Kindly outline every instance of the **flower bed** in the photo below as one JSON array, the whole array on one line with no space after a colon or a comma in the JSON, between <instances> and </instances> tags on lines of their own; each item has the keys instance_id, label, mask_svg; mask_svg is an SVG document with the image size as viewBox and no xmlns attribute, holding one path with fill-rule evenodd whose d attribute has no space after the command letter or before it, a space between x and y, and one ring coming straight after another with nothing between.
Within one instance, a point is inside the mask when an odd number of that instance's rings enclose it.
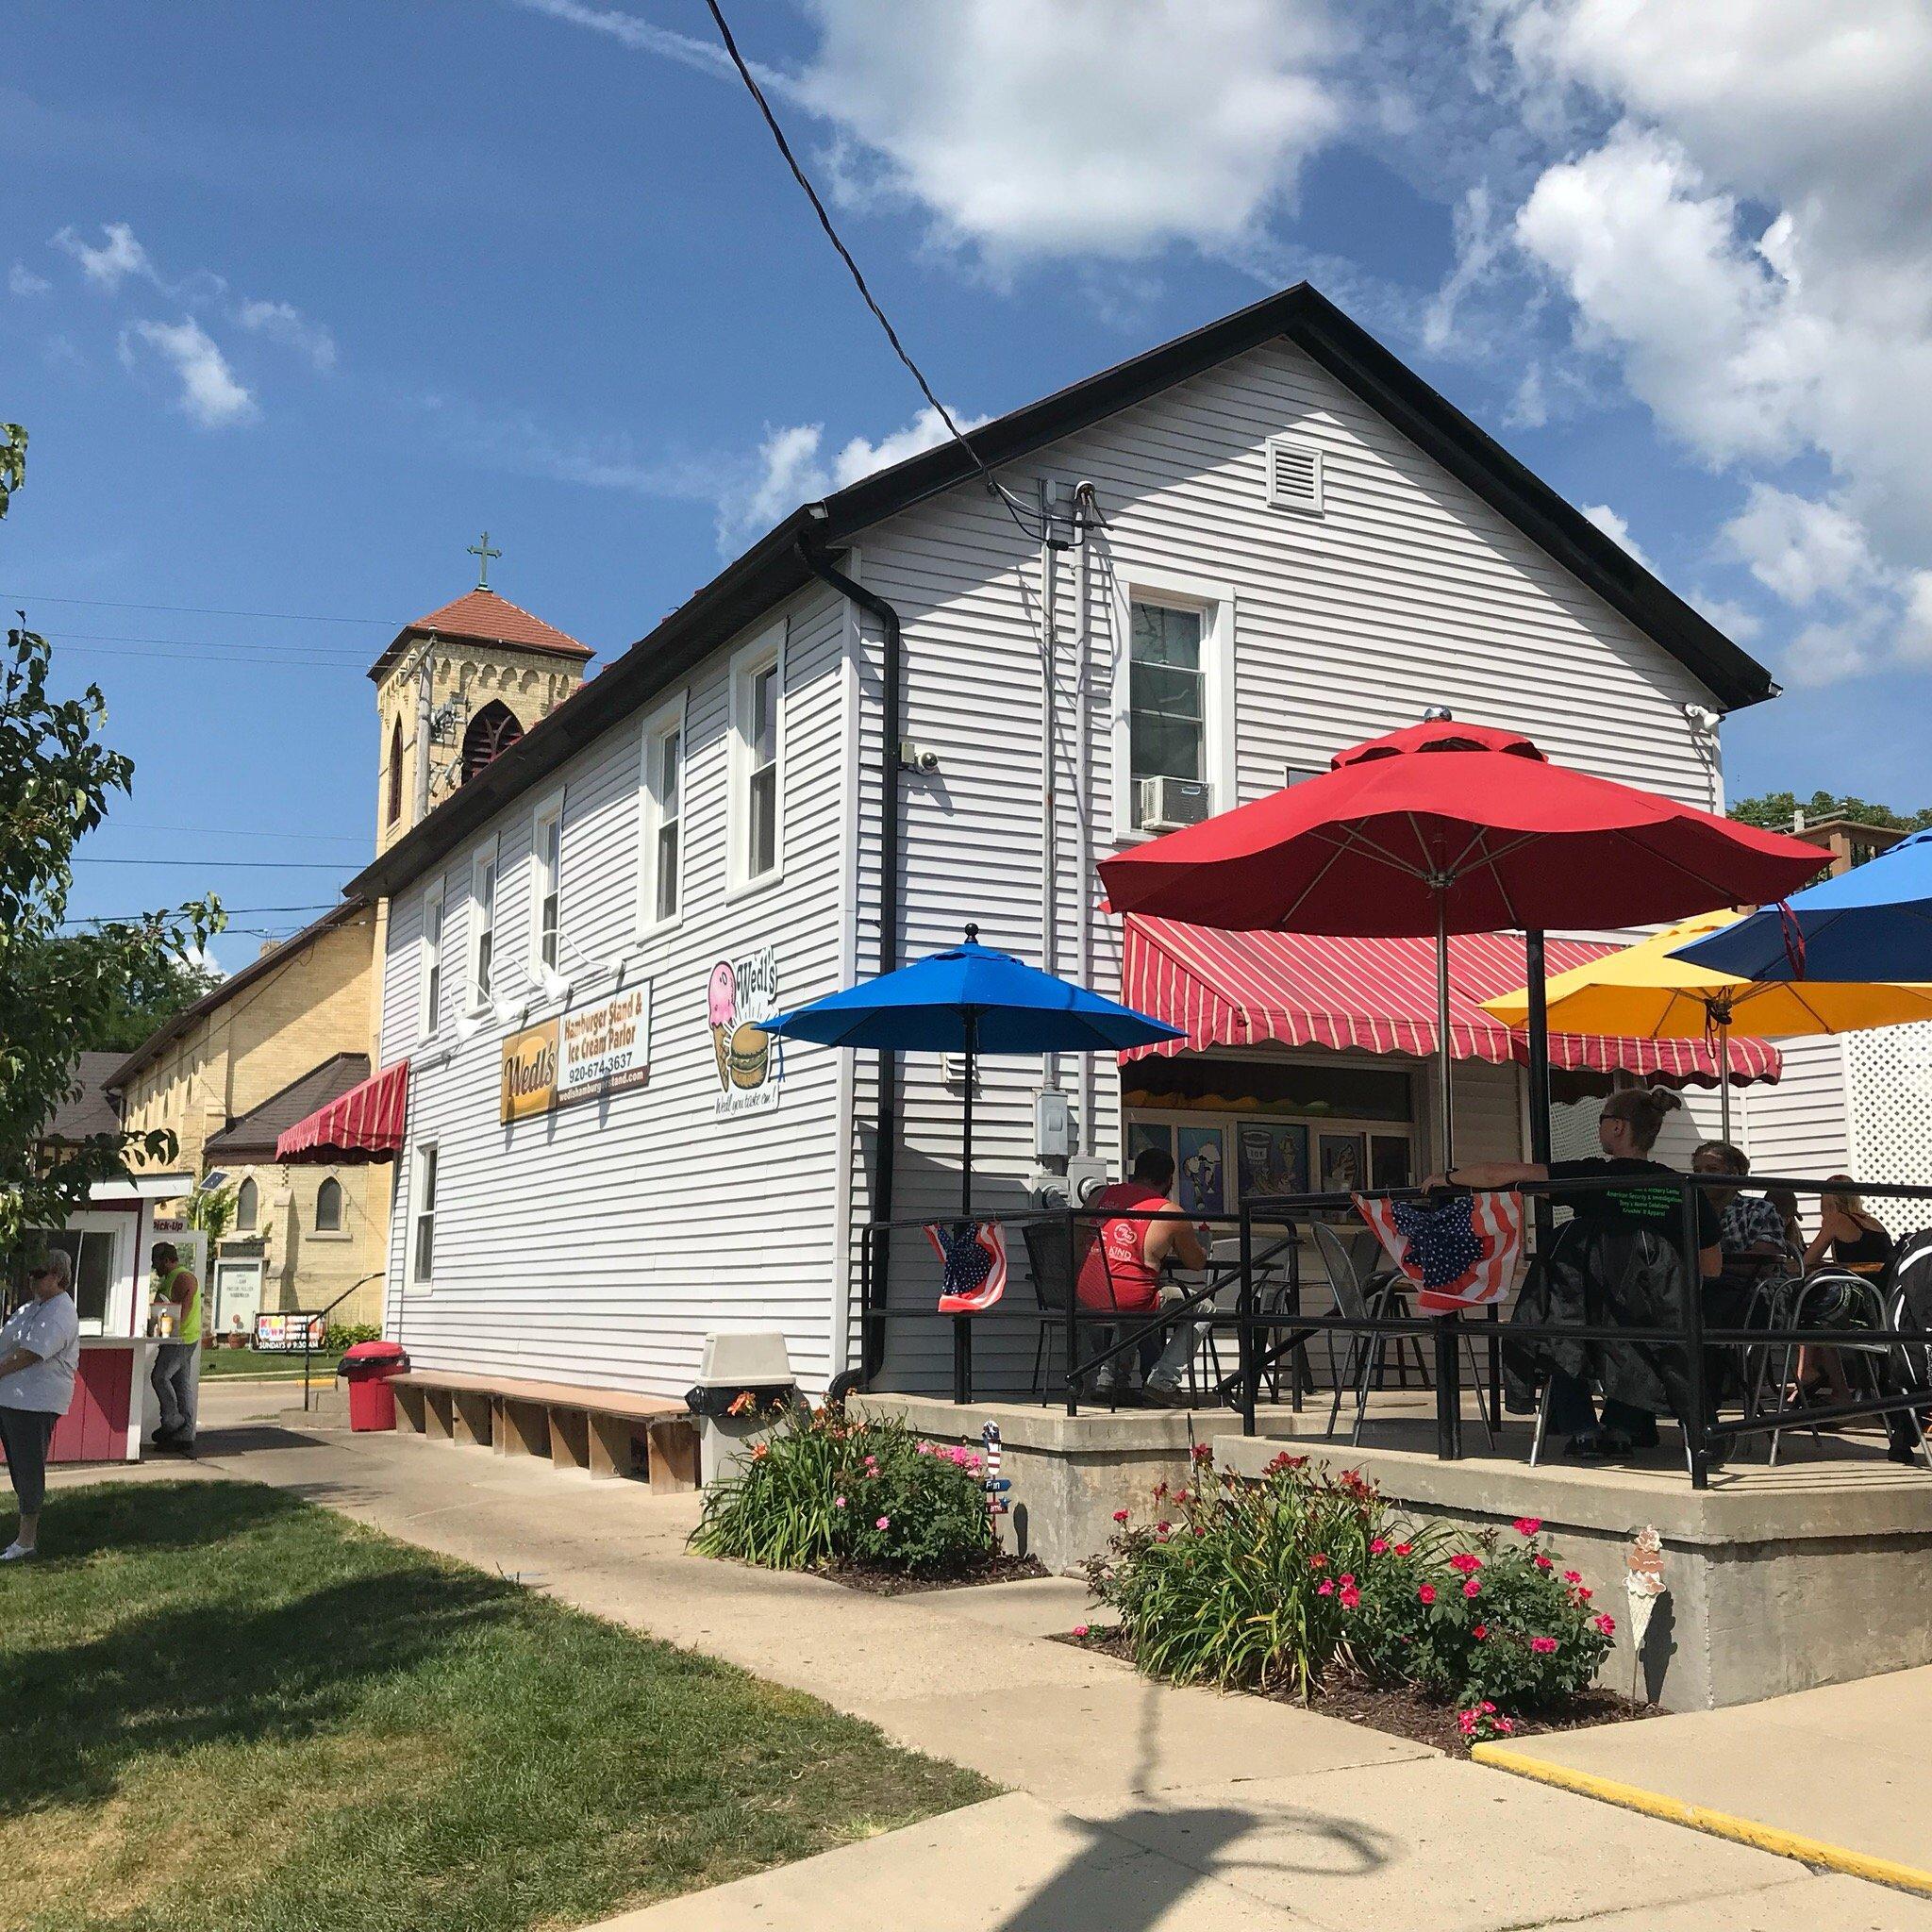
<instances>
[{"instance_id":1,"label":"flower bed","mask_svg":"<svg viewBox=\"0 0 1932 1932\"><path fill-rule=\"evenodd\" d=\"M769 1438L756 1444L741 1475L709 1491L691 1547L704 1555L736 1558L771 1568L854 1574L964 1578L991 1567L996 1552L977 1454L963 1447L937 1446L916 1438L897 1421L854 1421L836 1406L788 1412Z\"/></svg>"},{"instance_id":2,"label":"flower bed","mask_svg":"<svg viewBox=\"0 0 1932 1932\"><path fill-rule=\"evenodd\" d=\"M1086 1569L1095 1598L1117 1614L1124 1649L1139 1669L1168 1680L1292 1694L1307 1702L1341 1682L1408 1692L1455 1712L1459 1736L1471 1742L1511 1734L1526 1718L1543 1719L1582 1698L1611 1645L1615 1620L1596 1610L1579 1576L1544 1547L1539 1520L1519 1518L1511 1532L1457 1536L1443 1528L1403 1526L1374 1487L1351 1471L1333 1477L1310 1471L1307 1457L1278 1455L1257 1482L1211 1470L1206 1445L1195 1449L1195 1482L1172 1492L1158 1487L1148 1522L1121 1510L1109 1547Z\"/></svg>"}]
</instances>

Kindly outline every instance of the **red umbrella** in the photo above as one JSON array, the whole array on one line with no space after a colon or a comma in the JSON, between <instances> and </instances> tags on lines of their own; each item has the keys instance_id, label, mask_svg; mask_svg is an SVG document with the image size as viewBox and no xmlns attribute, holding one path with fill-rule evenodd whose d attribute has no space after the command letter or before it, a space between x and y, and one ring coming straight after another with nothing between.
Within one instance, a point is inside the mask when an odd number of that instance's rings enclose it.
<instances>
[{"instance_id":1,"label":"red umbrella","mask_svg":"<svg viewBox=\"0 0 1932 1932\"><path fill-rule=\"evenodd\" d=\"M1339 753L1329 773L1112 858L1099 866L1111 908L1232 930L1283 930L1350 936L1435 935L1438 941L1438 1050L1441 1059L1440 1163L1451 1160L1447 934L1521 929L1531 935L1529 984L1541 990L1541 933L1548 927L1603 928L1673 921L1727 905L1774 902L1819 871L1818 848L1632 788L1551 764L1526 736L1439 717ZM1532 1069L1541 1063L1544 1029L1531 1013Z\"/></svg>"}]
</instances>

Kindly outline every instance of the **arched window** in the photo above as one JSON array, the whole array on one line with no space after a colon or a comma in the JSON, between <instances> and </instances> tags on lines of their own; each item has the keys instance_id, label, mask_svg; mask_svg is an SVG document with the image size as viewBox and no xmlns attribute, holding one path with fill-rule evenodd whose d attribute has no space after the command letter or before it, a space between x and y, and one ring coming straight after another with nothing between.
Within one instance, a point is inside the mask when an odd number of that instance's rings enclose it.
<instances>
[{"instance_id":1,"label":"arched window","mask_svg":"<svg viewBox=\"0 0 1932 1932\"><path fill-rule=\"evenodd\" d=\"M403 779L402 758L403 742L401 719L397 718L392 724L389 750L387 823L393 824L401 816L403 801Z\"/></svg>"},{"instance_id":2,"label":"arched window","mask_svg":"<svg viewBox=\"0 0 1932 1932\"><path fill-rule=\"evenodd\" d=\"M238 1232L251 1232L257 1229L258 1210L258 1191L256 1182L251 1178L243 1178L237 1191L235 1217L235 1225Z\"/></svg>"},{"instance_id":3,"label":"arched window","mask_svg":"<svg viewBox=\"0 0 1932 1932\"><path fill-rule=\"evenodd\" d=\"M524 734L524 726L502 701L492 700L476 712L465 731L462 746L462 773L464 783L473 778L499 755L519 741Z\"/></svg>"},{"instance_id":4,"label":"arched window","mask_svg":"<svg viewBox=\"0 0 1932 1932\"><path fill-rule=\"evenodd\" d=\"M340 1232L341 1225L342 1193L340 1182L332 1177L325 1177L318 1189L314 1215L314 1229L319 1232Z\"/></svg>"}]
</instances>

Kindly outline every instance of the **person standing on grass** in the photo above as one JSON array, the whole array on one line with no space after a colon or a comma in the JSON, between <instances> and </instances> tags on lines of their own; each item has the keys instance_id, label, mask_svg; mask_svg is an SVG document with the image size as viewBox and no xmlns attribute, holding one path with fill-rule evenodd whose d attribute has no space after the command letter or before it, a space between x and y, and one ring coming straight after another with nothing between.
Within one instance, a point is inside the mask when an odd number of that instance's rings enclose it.
<instances>
[{"instance_id":1,"label":"person standing on grass","mask_svg":"<svg viewBox=\"0 0 1932 1932\"><path fill-rule=\"evenodd\" d=\"M156 1298L175 1306L174 1336L160 1344L151 1380L160 1405L160 1424L149 1440L154 1447L192 1455L195 1420L195 1364L200 1345L202 1314L200 1286L192 1271L181 1264L174 1244L160 1241L150 1252L156 1281Z\"/></svg>"},{"instance_id":2,"label":"person standing on grass","mask_svg":"<svg viewBox=\"0 0 1932 1932\"><path fill-rule=\"evenodd\" d=\"M46 1455L55 1425L70 1406L79 1359L77 1313L71 1291L71 1258L57 1249L28 1277L32 1298L0 1328L0 1440L21 1511L15 1539L0 1554L0 1562L19 1561L36 1556L39 1520L43 1498Z\"/></svg>"}]
</instances>

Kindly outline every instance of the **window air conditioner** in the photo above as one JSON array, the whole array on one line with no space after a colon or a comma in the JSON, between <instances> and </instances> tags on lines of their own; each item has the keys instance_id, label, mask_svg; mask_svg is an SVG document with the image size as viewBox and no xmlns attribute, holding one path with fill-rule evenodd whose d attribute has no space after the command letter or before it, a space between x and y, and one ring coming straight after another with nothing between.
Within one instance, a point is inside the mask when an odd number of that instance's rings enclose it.
<instances>
[{"instance_id":1,"label":"window air conditioner","mask_svg":"<svg viewBox=\"0 0 1932 1932\"><path fill-rule=\"evenodd\" d=\"M1139 779L1139 818L1142 828L1159 831L1171 830L1200 823L1212 814L1211 789L1207 783L1167 776Z\"/></svg>"}]
</instances>

